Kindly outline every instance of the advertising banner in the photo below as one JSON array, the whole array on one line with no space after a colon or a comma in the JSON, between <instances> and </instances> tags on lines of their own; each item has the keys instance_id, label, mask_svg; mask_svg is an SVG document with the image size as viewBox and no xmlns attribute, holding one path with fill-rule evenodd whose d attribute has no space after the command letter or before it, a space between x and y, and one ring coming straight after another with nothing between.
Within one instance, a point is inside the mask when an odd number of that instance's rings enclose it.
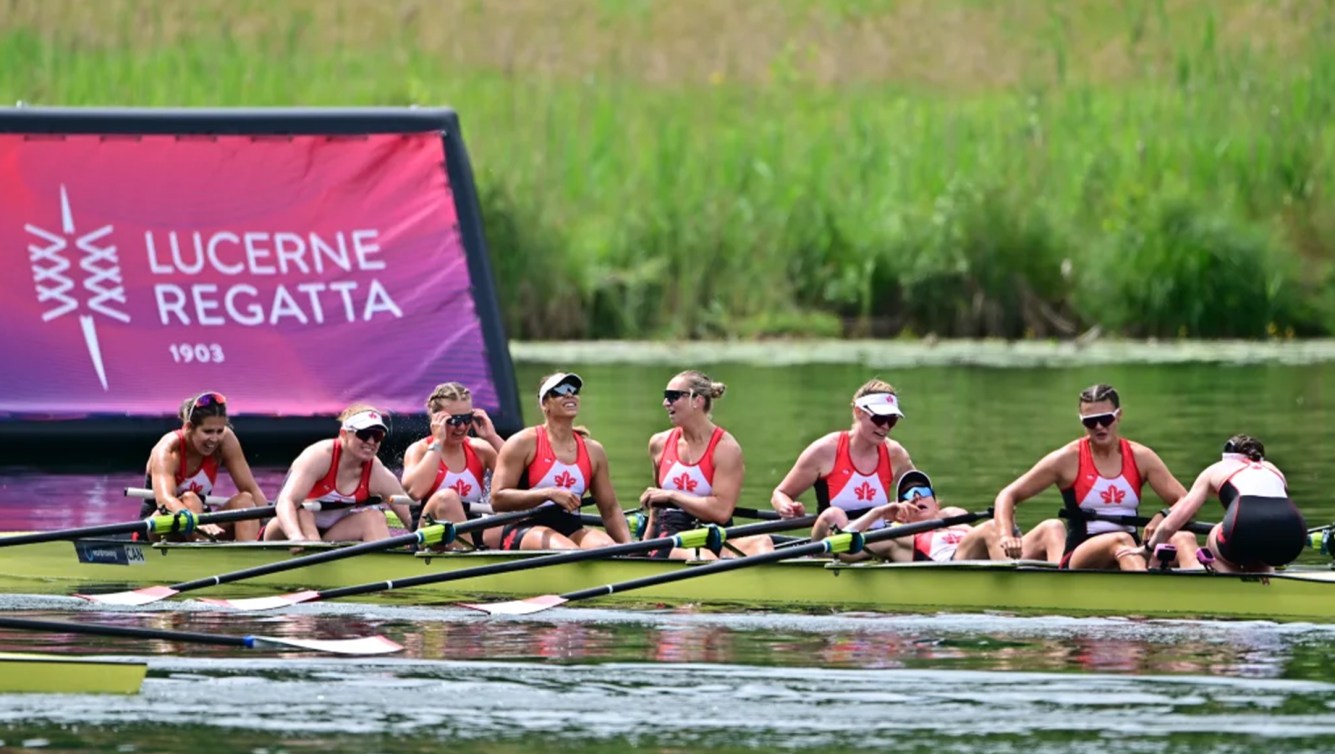
<instances>
[{"instance_id":1,"label":"advertising banner","mask_svg":"<svg viewBox=\"0 0 1335 754\"><path fill-rule=\"evenodd\" d=\"M472 388L477 404L495 411L499 401L440 131L351 135L45 134L0 133L0 249L7 273L0 280L0 419L68 419L91 415L163 416L173 414L182 399L209 389L226 394L231 413L283 416L329 416L353 401L368 401L387 411L418 413L435 384L454 379Z\"/></svg>"}]
</instances>

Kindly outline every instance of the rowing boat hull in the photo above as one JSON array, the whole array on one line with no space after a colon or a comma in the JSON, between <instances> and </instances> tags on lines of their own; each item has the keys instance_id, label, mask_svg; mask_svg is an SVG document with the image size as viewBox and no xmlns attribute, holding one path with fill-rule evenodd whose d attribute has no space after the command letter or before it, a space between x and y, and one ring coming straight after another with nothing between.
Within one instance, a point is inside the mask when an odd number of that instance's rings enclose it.
<instances>
[{"instance_id":1,"label":"rowing boat hull","mask_svg":"<svg viewBox=\"0 0 1335 754\"><path fill-rule=\"evenodd\" d=\"M84 693L137 694L146 674L147 665L143 662L22 653L0 653L0 693Z\"/></svg>"},{"instance_id":2,"label":"rowing boat hull","mask_svg":"<svg viewBox=\"0 0 1335 754\"><path fill-rule=\"evenodd\" d=\"M1005 562L843 565L826 561L798 560L747 568L614 595L599 601L630 603L682 603L812 610L918 612L964 612L999 611L1026 614L1106 615L1256 619L1335 623L1335 570L1292 570L1266 578L1194 573L1133 573L1059 570L1045 565ZM84 540L77 543L57 542L0 549L0 590L44 593L103 592L148 585L176 583L291 558L286 546L258 544L138 544L115 540ZM367 595L358 599L417 604L437 604L491 596L511 598L563 592L693 567L685 563L646 559L601 559ZM192 592L201 596L249 596L304 588L325 589L534 557L532 553L486 552L427 556L404 553L374 553Z\"/></svg>"}]
</instances>

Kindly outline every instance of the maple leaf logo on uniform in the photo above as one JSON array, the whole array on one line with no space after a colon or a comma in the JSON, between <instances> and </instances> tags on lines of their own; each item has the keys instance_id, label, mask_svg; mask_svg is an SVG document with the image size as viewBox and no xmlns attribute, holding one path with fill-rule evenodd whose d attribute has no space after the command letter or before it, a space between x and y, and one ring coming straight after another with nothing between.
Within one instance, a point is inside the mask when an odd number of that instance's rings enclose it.
<instances>
[{"instance_id":1,"label":"maple leaf logo on uniform","mask_svg":"<svg viewBox=\"0 0 1335 754\"><path fill-rule=\"evenodd\" d=\"M1101 493L1101 498L1105 504L1122 503L1126 496L1126 492L1116 485L1105 488Z\"/></svg>"},{"instance_id":2,"label":"maple leaf logo on uniform","mask_svg":"<svg viewBox=\"0 0 1335 754\"><path fill-rule=\"evenodd\" d=\"M692 492L697 488L698 482L690 477L687 473L683 472L682 474L676 477L671 480L678 490Z\"/></svg>"},{"instance_id":3,"label":"maple leaf logo on uniform","mask_svg":"<svg viewBox=\"0 0 1335 754\"><path fill-rule=\"evenodd\" d=\"M571 488L576 484L576 479L568 471L564 471L554 479L554 483L558 486L565 488Z\"/></svg>"},{"instance_id":4,"label":"maple leaf logo on uniform","mask_svg":"<svg viewBox=\"0 0 1335 754\"><path fill-rule=\"evenodd\" d=\"M463 479L458 479L451 487L462 499L471 493L472 486Z\"/></svg>"},{"instance_id":5,"label":"maple leaf logo on uniform","mask_svg":"<svg viewBox=\"0 0 1335 754\"><path fill-rule=\"evenodd\" d=\"M865 480L861 485L854 490L856 496L859 501L870 501L875 499L876 495L876 489L867 482Z\"/></svg>"}]
</instances>

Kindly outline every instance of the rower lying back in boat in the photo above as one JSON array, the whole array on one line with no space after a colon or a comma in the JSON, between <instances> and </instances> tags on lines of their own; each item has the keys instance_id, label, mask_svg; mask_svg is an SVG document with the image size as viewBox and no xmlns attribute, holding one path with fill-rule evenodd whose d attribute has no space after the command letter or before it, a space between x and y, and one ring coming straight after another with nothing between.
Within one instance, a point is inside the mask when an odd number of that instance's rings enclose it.
<instances>
[{"instance_id":1,"label":"rower lying back in boat","mask_svg":"<svg viewBox=\"0 0 1335 754\"><path fill-rule=\"evenodd\" d=\"M416 528L439 521L458 523L482 515L476 511L476 504L482 503L496 465L497 454L504 441L497 432L485 410L474 406L470 389L457 382L447 382L437 386L427 400L426 406L430 419L431 434L409 446L404 457L402 484L412 498L424 502ZM469 538L474 549L501 547L501 528L470 532ZM450 545L451 549L467 548L467 543L457 542ZM477 437L469 436L475 429Z\"/></svg>"},{"instance_id":2,"label":"rower lying back in boat","mask_svg":"<svg viewBox=\"0 0 1335 754\"><path fill-rule=\"evenodd\" d=\"M674 428L652 435L647 448L657 483L641 493L640 502L648 516L644 539L668 537L710 524L731 527L745 472L741 447L732 434L711 422L713 401L723 396L727 386L696 370L688 370L675 375L665 386L662 404ZM760 535L729 540L721 556L754 555L774 550L770 536ZM663 547L649 552L650 557L714 559L709 550Z\"/></svg>"},{"instance_id":3,"label":"rower lying back in boat","mask_svg":"<svg viewBox=\"0 0 1335 754\"><path fill-rule=\"evenodd\" d=\"M153 498L144 500L139 516L144 519L156 512L171 514L185 509L197 514L223 509L233 510L267 504L267 499L255 480L243 452L239 439L228 424L226 398L219 393L207 391L185 400L179 410L182 427L163 436L155 445L146 466L145 486L153 491ZM203 524L196 529L190 538L234 539L238 541L253 541L258 538L259 524L255 519L222 524ZM219 505L210 505L207 500L216 482L219 468L226 469L239 492Z\"/></svg>"},{"instance_id":4,"label":"rower lying back in boat","mask_svg":"<svg viewBox=\"0 0 1335 754\"><path fill-rule=\"evenodd\" d=\"M984 560L988 558L989 540L995 540L991 526L960 524L922 532L911 537L890 539L869 543L861 553L838 555L841 560L854 561L874 556L893 562L945 562L955 560ZM968 514L964 509L951 506L941 507L931 480L924 471L912 469L903 474L897 484L896 501L877 506L848 525L846 531L862 532L902 524L907 524ZM813 540L830 534L819 521L813 528Z\"/></svg>"},{"instance_id":5,"label":"rower lying back in boat","mask_svg":"<svg viewBox=\"0 0 1335 754\"><path fill-rule=\"evenodd\" d=\"M263 538L267 541L372 541L390 537L382 506L376 505L312 512L300 506L303 501L330 502L364 502L375 495L385 500L403 499L404 492L399 482L376 456L388 430L380 411L366 404L354 404L339 414L340 428L337 438L316 442L305 449L293 463L275 505L275 519L264 526ZM392 501L390 505L402 522L412 521L408 504Z\"/></svg>"},{"instance_id":6,"label":"rower lying back in boat","mask_svg":"<svg viewBox=\"0 0 1335 754\"><path fill-rule=\"evenodd\" d=\"M1087 434L1046 455L1034 467L999 492L994 504L996 528L1003 533L1012 531L1015 506L1054 485L1062 491L1066 508L1073 514L1068 520L1060 563L1063 568L1146 570L1147 564L1141 538L1133 526L1089 519L1082 513L1137 515L1143 483L1147 482L1169 507L1185 495L1185 489L1151 448L1119 437L1120 422L1123 413L1118 392L1108 384L1097 384L1081 392L1078 398L1079 417ZM1050 551L1060 521L1049 520L1038 525L1038 541L1027 542L1011 533L1000 538L1003 554L1015 558L1038 555L1025 547L1041 547ZM1177 549L1177 567L1198 568L1196 537L1188 532L1176 532L1171 540Z\"/></svg>"},{"instance_id":7,"label":"rower lying back in boat","mask_svg":"<svg viewBox=\"0 0 1335 754\"><path fill-rule=\"evenodd\" d=\"M1304 518L1289 497L1286 480L1279 468L1264 458L1265 448L1260 441L1247 435L1235 435L1225 443L1222 458L1201 472L1187 495L1179 501L1146 543L1147 548L1166 541L1196 514L1209 496L1216 495L1225 509L1223 521L1212 529L1207 538L1207 545L1214 556L1214 567L1219 570L1270 573L1274 567L1290 564L1301 554L1309 539Z\"/></svg>"},{"instance_id":8,"label":"rower lying back in boat","mask_svg":"<svg viewBox=\"0 0 1335 754\"><path fill-rule=\"evenodd\" d=\"M871 379L855 392L851 406L852 424L850 429L827 434L808 445L771 495L771 505L785 518L805 515L805 506L796 498L814 487L818 503L819 517L816 524L830 528L840 528L879 505L890 501L890 491L897 475L914 467L908 452L888 435L903 415L895 388L879 379Z\"/></svg>"}]
</instances>

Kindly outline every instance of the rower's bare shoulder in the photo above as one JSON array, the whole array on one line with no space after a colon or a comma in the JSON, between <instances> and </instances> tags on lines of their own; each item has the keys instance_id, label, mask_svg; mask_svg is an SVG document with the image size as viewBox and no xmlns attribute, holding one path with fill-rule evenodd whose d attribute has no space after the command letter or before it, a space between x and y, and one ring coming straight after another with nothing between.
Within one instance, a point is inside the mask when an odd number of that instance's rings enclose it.
<instances>
[{"instance_id":1,"label":"rower's bare shoulder","mask_svg":"<svg viewBox=\"0 0 1335 754\"><path fill-rule=\"evenodd\" d=\"M497 455L497 450L493 447L491 443L479 438L469 437L467 440L474 451L482 461L485 466L493 466ZM424 439L422 446L424 449L426 446Z\"/></svg>"},{"instance_id":2,"label":"rower's bare shoulder","mask_svg":"<svg viewBox=\"0 0 1335 754\"><path fill-rule=\"evenodd\" d=\"M648 449L651 456L657 458L662 452L666 444L667 439L672 430L664 430L651 435L648 442Z\"/></svg>"},{"instance_id":3,"label":"rower's bare shoulder","mask_svg":"<svg viewBox=\"0 0 1335 754\"><path fill-rule=\"evenodd\" d=\"M1131 449L1138 466L1144 467L1151 464L1158 465L1165 465L1159 454L1148 446L1138 442L1127 440L1128 444Z\"/></svg>"}]
</instances>

